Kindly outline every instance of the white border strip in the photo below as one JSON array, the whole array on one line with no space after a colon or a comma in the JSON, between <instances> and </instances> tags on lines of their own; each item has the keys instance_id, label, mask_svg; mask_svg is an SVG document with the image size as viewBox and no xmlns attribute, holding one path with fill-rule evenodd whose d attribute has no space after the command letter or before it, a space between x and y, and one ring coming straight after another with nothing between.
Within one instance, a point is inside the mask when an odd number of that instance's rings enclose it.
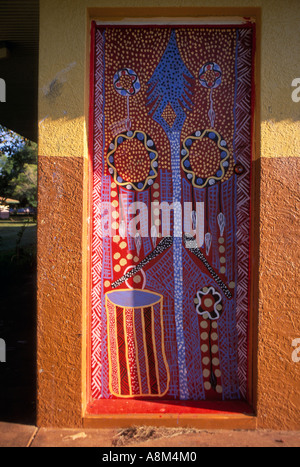
<instances>
[{"instance_id":1,"label":"white border strip","mask_svg":"<svg viewBox=\"0 0 300 467\"><path fill-rule=\"evenodd\" d=\"M111 19L95 21L97 25L126 25L130 26L139 25L163 25L167 26L172 25L206 25L204 26L213 25L239 25L248 23L250 21L255 21L250 18L238 17L196 17L173 18L165 17L155 17L151 18L124 18L117 20L112 21Z\"/></svg>"}]
</instances>

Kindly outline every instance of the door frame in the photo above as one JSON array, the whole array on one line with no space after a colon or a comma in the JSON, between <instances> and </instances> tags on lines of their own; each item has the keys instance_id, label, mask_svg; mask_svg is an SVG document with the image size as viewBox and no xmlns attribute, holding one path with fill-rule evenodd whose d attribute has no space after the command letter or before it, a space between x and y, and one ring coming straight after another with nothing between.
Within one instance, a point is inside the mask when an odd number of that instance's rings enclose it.
<instances>
[{"instance_id":1,"label":"door frame","mask_svg":"<svg viewBox=\"0 0 300 467\"><path fill-rule=\"evenodd\" d=\"M261 8L188 8L91 8L87 9L86 26L85 108L88 143L88 157L85 161L83 240L83 251L87 252L84 257L83 266L83 280L84 288L82 348L82 414L84 426L89 427L127 426L133 423L172 425L177 426L177 420L182 425L191 425L199 427L232 428L256 428L256 411L257 351L258 315L259 215L260 200L259 196L260 174L260 72L261 18ZM217 404L213 406L207 401L201 401L192 409L185 411L179 407L173 412L157 412L156 404L140 406L132 399L131 409L126 401L126 407L123 401L102 400L96 404L91 400L90 389L91 374L90 370L91 354L90 336L91 322L91 264L92 220L93 130L94 76L92 72L94 65L94 38L96 22L103 24L164 24L186 24L187 18L192 24L215 25L235 25L242 21L252 20L255 24L255 49L252 78L255 91L252 101L252 145L251 200L250 214L251 218L249 281L250 285L249 297L248 386L248 404L221 402L222 406ZM158 407L161 411L161 402Z\"/></svg>"}]
</instances>

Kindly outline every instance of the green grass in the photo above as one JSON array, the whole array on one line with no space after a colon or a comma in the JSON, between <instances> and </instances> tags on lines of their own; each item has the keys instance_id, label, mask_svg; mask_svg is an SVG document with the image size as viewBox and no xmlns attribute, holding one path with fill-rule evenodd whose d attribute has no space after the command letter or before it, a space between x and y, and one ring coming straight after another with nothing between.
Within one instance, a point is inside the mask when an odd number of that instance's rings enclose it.
<instances>
[{"instance_id":1,"label":"green grass","mask_svg":"<svg viewBox=\"0 0 300 467\"><path fill-rule=\"evenodd\" d=\"M36 346L36 223L26 223L25 218L6 221L0 220L0 295L1 299L0 312L0 338L4 339L7 345L6 364L0 364L0 406L1 420L16 423L35 424L35 410ZM18 249L17 241L24 225L26 226Z\"/></svg>"},{"instance_id":2,"label":"green grass","mask_svg":"<svg viewBox=\"0 0 300 467\"><path fill-rule=\"evenodd\" d=\"M11 251L15 249L20 234L24 225L26 226L21 240L20 247L24 248L32 246L36 244L36 224L32 222L28 223L24 220L23 222L19 220L17 221L5 221L1 220L0 223L0 253Z\"/></svg>"}]
</instances>

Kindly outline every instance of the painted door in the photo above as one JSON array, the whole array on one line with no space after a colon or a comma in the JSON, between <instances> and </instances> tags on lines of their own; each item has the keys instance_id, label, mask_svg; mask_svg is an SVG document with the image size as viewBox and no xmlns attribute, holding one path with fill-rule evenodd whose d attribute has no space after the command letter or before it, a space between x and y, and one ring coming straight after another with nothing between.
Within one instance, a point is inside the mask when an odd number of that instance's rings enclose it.
<instances>
[{"instance_id":1,"label":"painted door","mask_svg":"<svg viewBox=\"0 0 300 467\"><path fill-rule=\"evenodd\" d=\"M248 376L249 250L250 226L250 184L252 137L254 28L251 23L240 26L129 26L94 27L92 79L93 183L91 358L91 394L93 399L126 398L156 398L190 400L234 400L247 398Z\"/></svg>"}]
</instances>

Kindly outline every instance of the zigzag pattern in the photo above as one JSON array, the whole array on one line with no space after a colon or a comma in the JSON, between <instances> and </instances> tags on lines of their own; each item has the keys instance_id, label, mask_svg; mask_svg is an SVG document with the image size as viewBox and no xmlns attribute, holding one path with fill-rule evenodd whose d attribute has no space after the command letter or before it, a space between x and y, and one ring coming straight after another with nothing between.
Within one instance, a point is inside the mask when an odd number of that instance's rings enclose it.
<instances>
[{"instance_id":1,"label":"zigzag pattern","mask_svg":"<svg viewBox=\"0 0 300 467\"><path fill-rule=\"evenodd\" d=\"M93 219L94 223L92 245L92 298L91 341L91 387L92 397L96 399L101 398L102 388L102 383L101 378L103 359L101 346L102 338L102 328L105 324L102 319L102 298L103 288L101 278L101 274L103 255L102 224L101 219L101 199L103 168L102 155L104 143L103 139L104 121L104 115L103 111L104 103L103 93L104 85L104 65L103 61L104 51L104 38L101 32L97 29L96 34L95 87L94 91L95 95L94 110L94 139L93 156L94 168L93 191Z\"/></svg>"},{"instance_id":2,"label":"zigzag pattern","mask_svg":"<svg viewBox=\"0 0 300 467\"><path fill-rule=\"evenodd\" d=\"M247 396L247 386L248 346L248 321L249 299L249 247L250 225L250 178L249 176L251 168L251 108L252 46L252 29L241 29L239 31L238 44L237 77L236 122L237 128L235 140L235 147L237 160L245 167L245 173L237 177L237 253L238 267L237 290L237 306L236 315L238 339L238 371L240 390L241 394L245 399Z\"/></svg>"}]
</instances>

